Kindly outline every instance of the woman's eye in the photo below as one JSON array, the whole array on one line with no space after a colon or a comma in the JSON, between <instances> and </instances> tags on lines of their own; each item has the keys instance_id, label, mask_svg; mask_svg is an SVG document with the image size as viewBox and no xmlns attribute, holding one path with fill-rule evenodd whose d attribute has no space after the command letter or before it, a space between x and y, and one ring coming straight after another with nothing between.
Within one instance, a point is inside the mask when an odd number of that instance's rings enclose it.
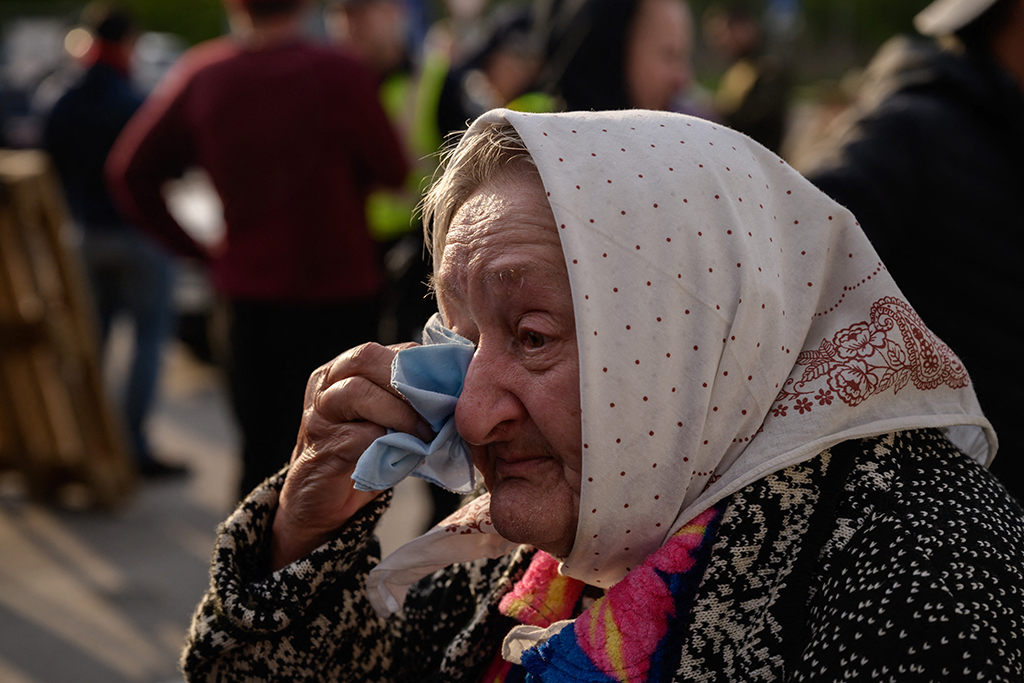
<instances>
[{"instance_id":1,"label":"woman's eye","mask_svg":"<svg viewBox=\"0 0 1024 683\"><path fill-rule=\"evenodd\" d=\"M539 333L530 331L526 331L524 334L524 338L527 346L534 349L542 347L546 342L547 340L545 336Z\"/></svg>"}]
</instances>

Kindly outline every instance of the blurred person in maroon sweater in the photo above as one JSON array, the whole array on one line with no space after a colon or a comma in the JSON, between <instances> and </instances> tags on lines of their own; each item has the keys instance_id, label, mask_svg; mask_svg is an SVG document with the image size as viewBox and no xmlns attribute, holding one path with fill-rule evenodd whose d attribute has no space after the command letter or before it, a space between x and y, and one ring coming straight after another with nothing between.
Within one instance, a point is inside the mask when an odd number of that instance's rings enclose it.
<instances>
[{"instance_id":1,"label":"blurred person in maroon sweater","mask_svg":"<svg viewBox=\"0 0 1024 683\"><path fill-rule=\"evenodd\" d=\"M369 190L379 186L400 187L409 168L405 154L379 103L373 78L363 65L331 48L313 43L302 34L309 0L226 0L232 34L198 45L184 55L127 126L109 156L106 169L110 189L123 212L177 254L207 263L213 284L229 312L228 368L233 405L242 432L243 468L239 491L247 492L286 462L301 413L305 385L311 371L343 349L376 336L383 272L365 221L364 202ZM196 241L172 216L162 194L163 184L196 165L206 170L223 203L225 237L211 248Z\"/></svg>"}]
</instances>

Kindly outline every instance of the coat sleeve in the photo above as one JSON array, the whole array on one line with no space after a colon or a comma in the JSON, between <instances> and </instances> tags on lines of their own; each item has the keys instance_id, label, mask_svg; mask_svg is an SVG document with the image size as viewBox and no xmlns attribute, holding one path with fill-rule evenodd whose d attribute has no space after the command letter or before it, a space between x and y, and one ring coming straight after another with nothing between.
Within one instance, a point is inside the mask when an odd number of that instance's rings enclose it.
<instances>
[{"instance_id":1,"label":"coat sleeve","mask_svg":"<svg viewBox=\"0 0 1024 683\"><path fill-rule=\"evenodd\" d=\"M220 528L212 562L211 585L195 613L182 658L182 667L188 681L258 680L268 682L391 681L396 641L400 643L403 624L399 618L380 620L374 613L362 589L367 572L379 562L379 547L372 530L392 499L389 491L363 510L337 537L298 562L275 572L268 572L270 531L284 477L283 471L252 493Z\"/></svg>"},{"instance_id":2,"label":"coat sleeve","mask_svg":"<svg viewBox=\"0 0 1024 683\"><path fill-rule=\"evenodd\" d=\"M411 168L405 145L384 110L376 84L364 66L353 61L346 68L343 77L334 82L332 90L334 96L336 124L342 129L338 136L347 139L350 145L358 168L360 183L368 189L384 188L401 189Z\"/></svg>"},{"instance_id":3,"label":"coat sleeve","mask_svg":"<svg viewBox=\"0 0 1024 683\"><path fill-rule=\"evenodd\" d=\"M135 113L116 140L107 158L105 173L108 189L119 211L130 222L140 227L171 251L183 256L206 260L209 256L207 250L189 235L171 214L162 193L163 185L195 164L194 148L181 111L183 95L188 85L187 64L172 72Z\"/></svg>"},{"instance_id":4,"label":"coat sleeve","mask_svg":"<svg viewBox=\"0 0 1024 683\"><path fill-rule=\"evenodd\" d=\"M266 683L322 683L340 681L386 683L412 681L477 681L501 650L501 642L514 621L498 613L500 600L531 560L533 554L525 548L498 559L483 559L442 569L411 587L403 612L380 620L365 595L366 574L379 563L379 546L372 532L393 498L390 490L366 507L336 537L301 560L274 573L268 572L270 531L284 477L283 471L254 491L219 529L211 570L211 586L195 612L180 664L189 683L250 680Z\"/></svg>"}]
</instances>

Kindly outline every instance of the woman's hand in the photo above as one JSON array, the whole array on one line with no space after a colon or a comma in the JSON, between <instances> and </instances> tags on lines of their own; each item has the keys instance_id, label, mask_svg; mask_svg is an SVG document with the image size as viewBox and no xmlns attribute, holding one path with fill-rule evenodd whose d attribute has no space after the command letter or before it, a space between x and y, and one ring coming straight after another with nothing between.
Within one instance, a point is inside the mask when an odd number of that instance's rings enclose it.
<instances>
[{"instance_id":1,"label":"woman's hand","mask_svg":"<svg viewBox=\"0 0 1024 683\"><path fill-rule=\"evenodd\" d=\"M351 477L358 459L371 443L390 429L410 433L426 441L434 438L430 425L390 386L391 364L397 350L416 345L411 343L387 347L368 343L345 352L313 373L307 385L302 421L272 529L271 568L277 570L301 558L324 543L365 505L381 493L356 491Z\"/></svg>"}]
</instances>

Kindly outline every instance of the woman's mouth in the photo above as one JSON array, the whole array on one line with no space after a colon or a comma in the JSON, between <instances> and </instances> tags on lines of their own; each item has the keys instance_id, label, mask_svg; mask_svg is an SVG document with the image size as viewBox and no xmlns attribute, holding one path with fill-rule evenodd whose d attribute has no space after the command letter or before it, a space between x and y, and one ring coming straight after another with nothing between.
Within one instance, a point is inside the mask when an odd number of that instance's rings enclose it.
<instances>
[{"instance_id":1,"label":"woman's mouth","mask_svg":"<svg viewBox=\"0 0 1024 683\"><path fill-rule=\"evenodd\" d=\"M495 459L494 464L495 472L499 477L504 479L511 478L528 478L540 469L550 465L554 462L550 457L544 456L527 456L525 457L508 459L500 458Z\"/></svg>"}]
</instances>

